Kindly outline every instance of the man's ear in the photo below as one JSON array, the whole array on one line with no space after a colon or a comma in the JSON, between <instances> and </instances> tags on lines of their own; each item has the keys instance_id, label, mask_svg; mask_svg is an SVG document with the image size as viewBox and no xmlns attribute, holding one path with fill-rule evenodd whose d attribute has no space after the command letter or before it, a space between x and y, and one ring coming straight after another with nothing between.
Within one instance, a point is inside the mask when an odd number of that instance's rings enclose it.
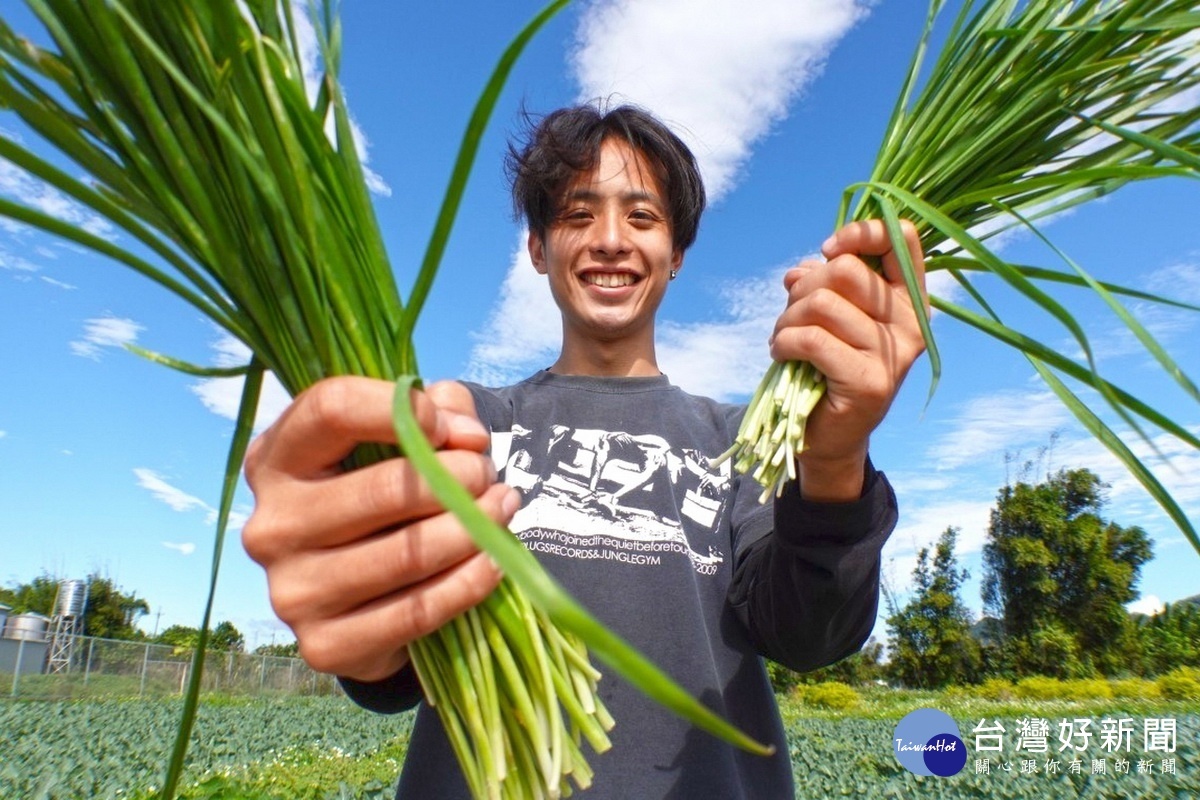
<instances>
[{"instance_id":1,"label":"man's ear","mask_svg":"<svg viewBox=\"0 0 1200 800\"><path fill-rule=\"evenodd\" d=\"M671 268L672 272L677 274L682 268L684 260L684 250L677 248L673 250L671 262Z\"/></svg>"},{"instance_id":2,"label":"man's ear","mask_svg":"<svg viewBox=\"0 0 1200 800\"><path fill-rule=\"evenodd\" d=\"M547 274L547 269L545 261L544 246L543 237L532 230L530 230L527 240L527 249L532 263L537 272L543 275Z\"/></svg>"}]
</instances>

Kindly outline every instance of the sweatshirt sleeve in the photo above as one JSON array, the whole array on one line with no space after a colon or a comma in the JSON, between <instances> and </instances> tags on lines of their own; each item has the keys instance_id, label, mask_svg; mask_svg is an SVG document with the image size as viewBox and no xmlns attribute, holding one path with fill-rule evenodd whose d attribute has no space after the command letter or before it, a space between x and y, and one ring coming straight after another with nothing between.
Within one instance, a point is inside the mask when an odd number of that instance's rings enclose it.
<instances>
[{"instance_id":1,"label":"sweatshirt sleeve","mask_svg":"<svg viewBox=\"0 0 1200 800\"><path fill-rule=\"evenodd\" d=\"M375 682L363 682L340 676L338 681L349 698L362 708L379 713L390 714L408 710L416 706L422 697L420 685L411 662L391 677Z\"/></svg>"},{"instance_id":2,"label":"sweatshirt sleeve","mask_svg":"<svg viewBox=\"0 0 1200 800\"><path fill-rule=\"evenodd\" d=\"M857 651L873 629L879 601L881 548L897 522L897 500L885 476L867 463L863 497L850 503L821 503L804 500L794 480L769 510L750 515L735 533L734 576L728 593L731 605L761 655L802 672L828 665Z\"/></svg>"}]
</instances>

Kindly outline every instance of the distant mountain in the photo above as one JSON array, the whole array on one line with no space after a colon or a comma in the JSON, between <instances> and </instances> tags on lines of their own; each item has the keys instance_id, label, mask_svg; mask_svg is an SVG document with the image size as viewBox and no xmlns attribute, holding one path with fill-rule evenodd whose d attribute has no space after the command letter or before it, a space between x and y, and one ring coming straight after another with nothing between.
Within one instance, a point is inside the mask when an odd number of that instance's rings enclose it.
<instances>
[{"instance_id":1,"label":"distant mountain","mask_svg":"<svg viewBox=\"0 0 1200 800\"><path fill-rule=\"evenodd\" d=\"M982 646L998 645L1003 639L1003 620L985 616L971 626L970 633Z\"/></svg>"},{"instance_id":2,"label":"distant mountain","mask_svg":"<svg viewBox=\"0 0 1200 800\"><path fill-rule=\"evenodd\" d=\"M1200 607L1200 594L1185 598L1167 604L1174 608L1178 609L1182 607L1191 606ZM1130 615L1135 618L1149 618L1156 615L1149 615L1138 612L1130 612Z\"/></svg>"}]
</instances>

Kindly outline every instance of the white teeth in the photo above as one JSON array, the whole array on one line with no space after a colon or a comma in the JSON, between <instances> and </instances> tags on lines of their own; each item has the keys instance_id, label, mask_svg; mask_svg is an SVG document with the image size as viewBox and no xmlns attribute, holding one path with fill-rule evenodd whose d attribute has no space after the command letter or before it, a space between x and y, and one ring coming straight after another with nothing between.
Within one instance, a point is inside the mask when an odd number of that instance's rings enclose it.
<instances>
[{"instance_id":1,"label":"white teeth","mask_svg":"<svg viewBox=\"0 0 1200 800\"><path fill-rule=\"evenodd\" d=\"M584 275L584 280L589 283L605 288L614 288L632 285L636 279L634 275L627 273L588 273Z\"/></svg>"}]
</instances>

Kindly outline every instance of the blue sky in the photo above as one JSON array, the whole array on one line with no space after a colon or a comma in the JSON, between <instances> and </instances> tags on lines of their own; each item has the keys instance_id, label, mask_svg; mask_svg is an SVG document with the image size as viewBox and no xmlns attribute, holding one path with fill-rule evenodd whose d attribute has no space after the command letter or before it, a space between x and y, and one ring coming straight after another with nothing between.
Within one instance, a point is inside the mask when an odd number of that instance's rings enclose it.
<instances>
[{"instance_id":1,"label":"blue sky","mask_svg":"<svg viewBox=\"0 0 1200 800\"><path fill-rule=\"evenodd\" d=\"M416 335L425 377L513 380L551 363L559 330L547 291L522 254L523 233L512 218L499 160L522 107L538 113L581 99L613 96L645 104L670 122L695 147L714 203L661 312L660 361L665 373L689 390L730 399L747 397L767 364L766 337L783 301L780 278L785 267L815 250L830 231L842 188L865 177L925 13L924 0L759 0L737 3L714 0L597 1L577 4L548 25L519 63L487 136L440 275ZM4 352L0 421L0 583L27 581L44 571L67 578L99 571L150 602L144 629L199 624L208 577L215 508L238 381L203 382L145 362L120 348L127 341L203 364L238 363L242 351L195 312L128 270L28 229L0 221L0 343ZM873 443L873 457L897 487L903 517L885 552L887 581L903 597L918 550L951 524L960 527L959 556L973 576L964 600L978 611L979 555L995 493L1006 480L1068 467L1090 467L1110 484L1107 516L1124 525L1142 525L1154 540L1155 558L1142 571L1145 608L1196 594L1199 556L1133 480L1077 426L1019 355L948 319L933 323L945 362L941 386L927 406L928 366L917 366ZM411 283L475 94L511 35L539 6L532 2L390 3L383 0L346 0L343 83L367 150L376 206L402 288ZM1200 303L1200 227L1195 224L1198 184L1181 180L1132 187L1055 220L1048 230L1058 245L1098 276ZM1200 408L1169 383L1110 314L1080 292L1060 292L1092 335L1102 369L1194 431L1200 431ZM227 543L215 614L243 630L250 646L291 637L272 616L261 571L244 555L235 536ZM1163 439L1152 467L1194 520L1200 520L1200 454ZM1191 375L1200 372L1197 316L1130 304ZM115 232L0 162L0 189L113 237ZM1067 333L984 281L1005 316L1025 331L1073 351ZM1058 266L1030 237L1012 236L1002 246L1012 260ZM6 7L5 16L19 31L36 30L25 10ZM0 115L0 134L33 142L10 116ZM265 400L259 420L265 425L286 400L279 394ZM241 519L250 511L250 497L243 489L236 505ZM952 291L939 275L931 277L934 293Z\"/></svg>"}]
</instances>

